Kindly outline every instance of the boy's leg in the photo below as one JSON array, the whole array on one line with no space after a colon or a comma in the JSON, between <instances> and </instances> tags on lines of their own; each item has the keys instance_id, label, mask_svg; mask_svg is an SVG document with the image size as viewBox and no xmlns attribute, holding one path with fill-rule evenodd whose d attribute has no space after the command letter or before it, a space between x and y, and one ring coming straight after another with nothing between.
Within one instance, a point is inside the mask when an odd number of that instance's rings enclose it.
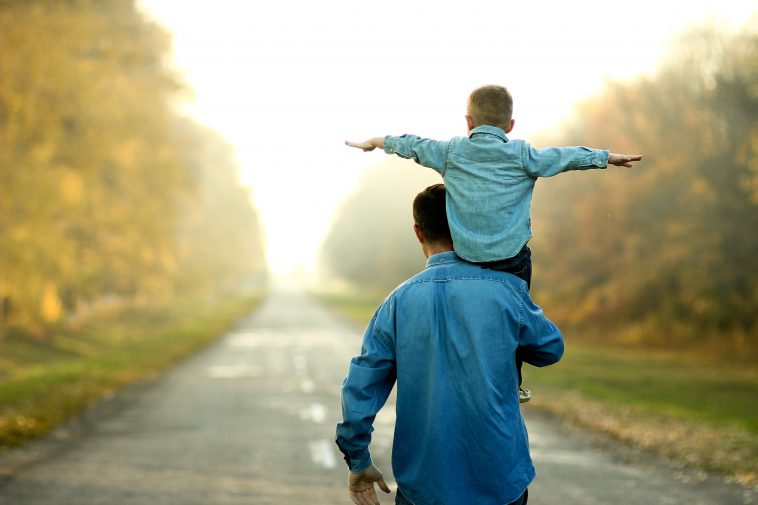
<instances>
[{"instance_id":1,"label":"boy's leg","mask_svg":"<svg viewBox=\"0 0 758 505\"><path fill-rule=\"evenodd\" d=\"M532 273L531 250L525 245L514 257L492 262L482 262L477 264L493 270L502 271L516 276L527 282L527 289L530 289Z\"/></svg>"},{"instance_id":2,"label":"boy's leg","mask_svg":"<svg viewBox=\"0 0 758 505\"><path fill-rule=\"evenodd\" d=\"M484 267L513 274L526 282L528 291L530 288L532 273L531 251L526 244L517 255L511 258L494 262L483 262L478 264ZM521 403L529 400L531 396L529 391L521 388L522 380L522 362L517 349L516 360L516 364L518 375L518 379L520 398Z\"/></svg>"}]
</instances>

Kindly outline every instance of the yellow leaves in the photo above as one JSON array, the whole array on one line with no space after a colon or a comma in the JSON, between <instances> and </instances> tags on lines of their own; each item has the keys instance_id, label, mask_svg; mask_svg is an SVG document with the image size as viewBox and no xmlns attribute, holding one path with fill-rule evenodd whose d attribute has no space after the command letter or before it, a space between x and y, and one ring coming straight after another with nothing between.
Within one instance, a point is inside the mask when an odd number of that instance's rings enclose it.
<instances>
[{"instance_id":1,"label":"yellow leaves","mask_svg":"<svg viewBox=\"0 0 758 505\"><path fill-rule=\"evenodd\" d=\"M78 205L82 202L84 193L84 184L81 177L75 172L71 170L65 170L61 177L60 187L62 196L65 202L72 205Z\"/></svg>"},{"instance_id":2,"label":"yellow leaves","mask_svg":"<svg viewBox=\"0 0 758 505\"><path fill-rule=\"evenodd\" d=\"M717 196L712 186L700 177L694 177L691 182L690 187L690 192L693 198L703 203L711 203L715 202Z\"/></svg>"},{"instance_id":3,"label":"yellow leaves","mask_svg":"<svg viewBox=\"0 0 758 505\"><path fill-rule=\"evenodd\" d=\"M147 265L156 265L159 254L156 247L147 245L143 245L139 250L139 257L142 262Z\"/></svg>"},{"instance_id":4,"label":"yellow leaves","mask_svg":"<svg viewBox=\"0 0 758 505\"><path fill-rule=\"evenodd\" d=\"M16 242L22 242L26 240L30 237L30 232L29 228L25 226L20 225L12 228L9 235L12 240Z\"/></svg>"},{"instance_id":5,"label":"yellow leaves","mask_svg":"<svg viewBox=\"0 0 758 505\"><path fill-rule=\"evenodd\" d=\"M752 126L747 140L737 152L735 159L738 166L746 167L747 173L742 177L741 184L750 193L752 203L758 204L758 126Z\"/></svg>"},{"instance_id":6,"label":"yellow leaves","mask_svg":"<svg viewBox=\"0 0 758 505\"><path fill-rule=\"evenodd\" d=\"M4 429L8 425L14 426L18 429L23 430L33 430L37 426L37 422L34 418L18 415L12 418L4 417L0 417L0 429Z\"/></svg>"},{"instance_id":7,"label":"yellow leaves","mask_svg":"<svg viewBox=\"0 0 758 505\"><path fill-rule=\"evenodd\" d=\"M147 22L130 0L69 2L0 2L0 117L0 174L3 180L0 203L0 297L11 301L2 323L44 334L45 326L65 319L70 304L89 302L115 295L127 298L168 293L176 282L193 289L195 271L205 271L208 289L232 285L263 270L263 253L257 227L257 215L233 178L237 172L232 151L211 130L194 125L177 114L174 104L177 77L162 64L168 53L168 37L159 26ZM197 210L199 232L191 243L176 236L193 210ZM209 194L209 203L187 198L198 185L198 194ZM199 191L201 173L208 177L206 189ZM185 245L194 250L179 257L178 248ZM253 273L249 264L259 265Z\"/></svg>"},{"instance_id":8,"label":"yellow leaves","mask_svg":"<svg viewBox=\"0 0 758 505\"><path fill-rule=\"evenodd\" d=\"M549 145L581 144L643 154L645 160L633 169L608 170L603 174L565 175L538 187L534 205L537 285L548 287L538 295L549 300L550 313L559 313L561 321L588 328L613 328L613 339L634 343L657 339L665 332L667 341L689 343L732 331L755 335L757 290L755 259L758 252L758 211L758 125L754 119L757 104L755 68L755 36L742 35L745 50L730 43L722 46L723 58L688 51L689 65L666 68L648 80L613 86L580 105L578 120L567 127L563 138L544 141ZM707 69L713 85L703 82L700 69Z\"/></svg>"},{"instance_id":9,"label":"yellow leaves","mask_svg":"<svg viewBox=\"0 0 758 505\"><path fill-rule=\"evenodd\" d=\"M710 313L717 308L715 303L712 298L700 295L702 296L693 296L689 301L689 306L692 313L699 316L706 316Z\"/></svg>"},{"instance_id":10,"label":"yellow leaves","mask_svg":"<svg viewBox=\"0 0 758 505\"><path fill-rule=\"evenodd\" d=\"M39 164L43 164L49 162L55 152L56 147L55 143L48 141L38 142L29 150L29 159L32 163Z\"/></svg>"},{"instance_id":11,"label":"yellow leaves","mask_svg":"<svg viewBox=\"0 0 758 505\"><path fill-rule=\"evenodd\" d=\"M160 255L161 264L166 271L173 273L177 271L178 265L176 256L168 250L164 250Z\"/></svg>"},{"instance_id":12,"label":"yellow leaves","mask_svg":"<svg viewBox=\"0 0 758 505\"><path fill-rule=\"evenodd\" d=\"M132 138L128 140L123 140L118 146L114 147L114 158L119 162L120 166L128 167L134 165L138 158L138 152L141 146L140 140Z\"/></svg>"},{"instance_id":13,"label":"yellow leaves","mask_svg":"<svg viewBox=\"0 0 758 505\"><path fill-rule=\"evenodd\" d=\"M43 320L48 323L52 323L58 321L61 317L63 313L63 307L55 285L51 283L47 283L44 288L40 307Z\"/></svg>"}]
</instances>

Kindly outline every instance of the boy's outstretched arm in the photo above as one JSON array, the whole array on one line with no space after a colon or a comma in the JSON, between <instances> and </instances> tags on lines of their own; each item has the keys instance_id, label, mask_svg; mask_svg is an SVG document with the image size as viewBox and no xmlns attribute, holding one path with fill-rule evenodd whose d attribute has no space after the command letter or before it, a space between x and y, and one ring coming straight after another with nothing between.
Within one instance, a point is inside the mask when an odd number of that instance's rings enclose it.
<instances>
[{"instance_id":1,"label":"boy's outstretched arm","mask_svg":"<svg viewBox=\"0 0 758 505\"><path fill-rule=\"evenodd\" d=\"M623 154L609 153L608 160L608 164L618 166L632 167L634 162L642 160L642 155L629 155Z\"/></svg>"},{"instance_id":2,"label":"boy's outstretched arm","mask_svg":"<svg viewBox=\"0 0 758 505\"><path fill-rule=\"evenodd\" d=\"M371 151L377 148L384 149L384 137L375 137L370 139L363 142L357 142L345 141L345 144L351 147L362 149L365 152Z\"/></svg>"}]
</instances>

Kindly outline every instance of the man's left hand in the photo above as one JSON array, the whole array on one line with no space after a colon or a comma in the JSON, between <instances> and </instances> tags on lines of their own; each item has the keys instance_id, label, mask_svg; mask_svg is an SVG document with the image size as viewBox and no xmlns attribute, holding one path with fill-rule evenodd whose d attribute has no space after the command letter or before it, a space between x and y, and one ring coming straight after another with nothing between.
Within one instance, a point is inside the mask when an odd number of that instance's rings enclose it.
<instances>
[{"instance_id":1,"label":"man's left hand","mask_svg":"<svg viewBox=\"0 0 758 505\"><path fill-rule=\"evenodd\" d=\"M380 505L373 483L377 483L380 489L387 493L391 492L383 478L382 474L377 467L372 464L358 473L349 472L348 485L351 500L357 505Z\"/></svg>"}]
</instances>

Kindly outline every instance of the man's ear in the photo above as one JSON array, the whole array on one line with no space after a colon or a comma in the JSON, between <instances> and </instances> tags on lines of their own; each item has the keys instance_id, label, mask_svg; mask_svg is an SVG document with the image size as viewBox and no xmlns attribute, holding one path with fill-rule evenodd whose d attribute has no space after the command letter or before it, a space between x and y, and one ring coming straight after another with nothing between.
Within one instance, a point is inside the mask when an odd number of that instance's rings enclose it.
<instances>
[{"instance_id":1,"label":"man's ear","mask_svg":"<svg viewBox=\"0 0 758 505\"><path fill-rule=\"evenodd\" d=\"M468 131L471 131L476 126L474 120L470 115L466 115L465 117Z\"/></svg>"},{"instance_id":2,"label":"man's ear","mask_svg":"<svg viewBox=\"0 0 758 505\"><path fill-rule=\"evenodd\" d=\"M504 133L510 133L513 129L515 124L515 120L513 119L511 119L508 126L504 131L506 132Z\"/></svg>"},{"instance_id":3,"label":"man's ear","mask_svg":"<svg viewBox=\"0 0 758 505\"><path fill-rule=\"evenodd\" d=\"M423 245L426 242L422 232L421 231L420 227L416 224L414 224L413 227L414 231L419 242L419 243Z\"/></svg>"}]
</instances>

